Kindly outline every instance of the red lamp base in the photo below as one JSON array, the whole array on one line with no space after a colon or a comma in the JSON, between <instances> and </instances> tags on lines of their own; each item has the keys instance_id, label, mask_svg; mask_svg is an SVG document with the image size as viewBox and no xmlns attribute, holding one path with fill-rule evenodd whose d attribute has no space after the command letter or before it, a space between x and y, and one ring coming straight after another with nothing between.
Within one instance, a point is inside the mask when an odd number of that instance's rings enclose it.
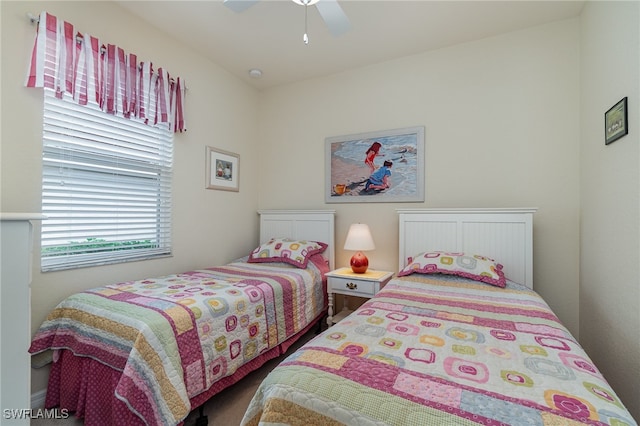
<instances>
[{"instance_id":1,"label":"red lamp base","mask_svg":"<svg viewBox=\"0 0 640 426\"><path fill-rule=\"evenodd\" d=\"M368 259L362 252L358 251L352 257L350 261L351 268L354 273L365 273L368 268Z\"/></svg>"}]
</instances>

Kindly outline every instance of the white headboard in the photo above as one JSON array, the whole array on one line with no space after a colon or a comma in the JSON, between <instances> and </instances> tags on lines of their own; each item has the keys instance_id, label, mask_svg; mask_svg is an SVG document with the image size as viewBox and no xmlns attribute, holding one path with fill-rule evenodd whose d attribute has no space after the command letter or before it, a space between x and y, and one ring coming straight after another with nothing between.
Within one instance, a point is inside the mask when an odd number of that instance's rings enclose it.
<instances>
[{"instance_id":1,"label":"white headboard","mask_svg":"<svg viewBox=\"0 0 640 426\"><path fill-rule=\"evenodd\" d=\"M335 210L259 210L260 218L260 244L274 237L278 237L311 240L325 242L328 246L323 255L328 259L330 268L335 269Z\"/></svg>"},{"instance_id":2,"label":"white headboard","mask_svg":"<svg viewBox=\"0 0 640 426\"><path fill-rule=\"evenodd\" d=\"M399 218L399 268L406 266L407 258L423 251L432 251L439 250L483 255L494 259L503 265L505 276L510 280L533 289L533 214L537 208L512 208L508 209L418 209L398 210Z\"/></svg>"}]
</instances>

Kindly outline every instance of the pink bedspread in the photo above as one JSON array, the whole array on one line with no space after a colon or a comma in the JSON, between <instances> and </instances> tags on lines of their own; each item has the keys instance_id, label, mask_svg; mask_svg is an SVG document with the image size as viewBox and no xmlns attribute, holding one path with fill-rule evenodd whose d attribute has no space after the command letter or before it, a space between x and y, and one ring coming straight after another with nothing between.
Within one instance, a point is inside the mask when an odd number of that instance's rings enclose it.
<instances>
[{"instance_id":1,"label":"pink bedspread","mask_svg":"<svg viewBox=\"0 0 640 426\"><path fill-rule=\"evenodd\" d=\"M261 424L297 425L308 424L337 425L488 425L637 425L630 414L585 352L539 296L535 292L514 286L504 289L455 277L438 275L425 276L415 275L391 280L384 289L349 316L309 342L285 360L263 381L245 415L242 425L251 426Z\"/></svg>"},{"instance_id":2,"label":"pink bedspread","mask_svg":"<svg viewBox=\"0 0 640 426\"><path fill-rule=\"evenodd\" d=\"M237 262L220 267L96 288L69 297L54 309L35 335L29 352L36 353L51 349L68 349L76 355L98 361L119 373L114 396L148 424L176 424L183 420L192 409L191 401L225 378L232 376L237 370L304 329L323 312L326 306L322 271L314 265L304 270L281 264L252 264Z\"/></svg>"}]
</instances>

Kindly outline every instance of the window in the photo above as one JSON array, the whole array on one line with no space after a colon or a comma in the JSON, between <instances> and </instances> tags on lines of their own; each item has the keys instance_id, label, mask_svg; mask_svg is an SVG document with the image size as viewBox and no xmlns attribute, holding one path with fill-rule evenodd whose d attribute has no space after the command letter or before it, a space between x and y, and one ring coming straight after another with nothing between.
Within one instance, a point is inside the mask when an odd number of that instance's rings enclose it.
<instances>
[{"instance_id":1,"label":"window","mask_svg":"<svg viewBox=\"0 0 640 426\"><path fill-rule=\"evenodd\" d=\"M42 271L50 271L100 265L171 255L171 184L173 149L173 133L168 123L159 123L153 127L140 120L104 113L95 102L80 106L66 92L60 100L52 89L45 89L44 103L42 211L49 218L42 223Z\"/></svg>"},{"instance_id":2,"label":"window","mask_svg":"<svg viewBox=\"0 0 640 426\"><path fill-rule=\"evenodd\" d=\"M73 25L43 10L37 20L37 30L25 85L44 89L42 210L49 218L43 222L41 261L43 272L146 259L171 255L171 190L174 132L185 132L184 109L185 84L181 78L171 76L165 68L155 66L149 61L139 61L137 56L87 33L77 31Z\"/></svg>"}]
</instances>

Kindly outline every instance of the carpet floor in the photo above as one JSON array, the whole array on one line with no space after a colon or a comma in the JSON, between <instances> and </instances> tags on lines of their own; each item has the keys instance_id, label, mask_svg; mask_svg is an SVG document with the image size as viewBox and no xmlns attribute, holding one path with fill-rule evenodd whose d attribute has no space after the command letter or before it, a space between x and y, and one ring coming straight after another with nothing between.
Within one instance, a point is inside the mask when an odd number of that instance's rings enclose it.
<instances>
[{"instance_id":1,"label":"carpet floor","mask_svg":"<svg viewBox=\"0 0 640 426\"><path fill-rule=\"evenodd\" d=\"M297 341L283 356L271 360L264 364L261 368L250 373L231 387L224 390L213 397L203 405L205 414L208 418L208 426L228 426L239 425L244 414L257 388L264 378L285 358L295 350L315 336L318 328L314 327ZM32 419L30 423L33 426L78 426L83 425L83 421L72 416L66 419ZM194 426L200 410L194 410L185 421L184 426Z\"/></svg>"}]
</instances>

